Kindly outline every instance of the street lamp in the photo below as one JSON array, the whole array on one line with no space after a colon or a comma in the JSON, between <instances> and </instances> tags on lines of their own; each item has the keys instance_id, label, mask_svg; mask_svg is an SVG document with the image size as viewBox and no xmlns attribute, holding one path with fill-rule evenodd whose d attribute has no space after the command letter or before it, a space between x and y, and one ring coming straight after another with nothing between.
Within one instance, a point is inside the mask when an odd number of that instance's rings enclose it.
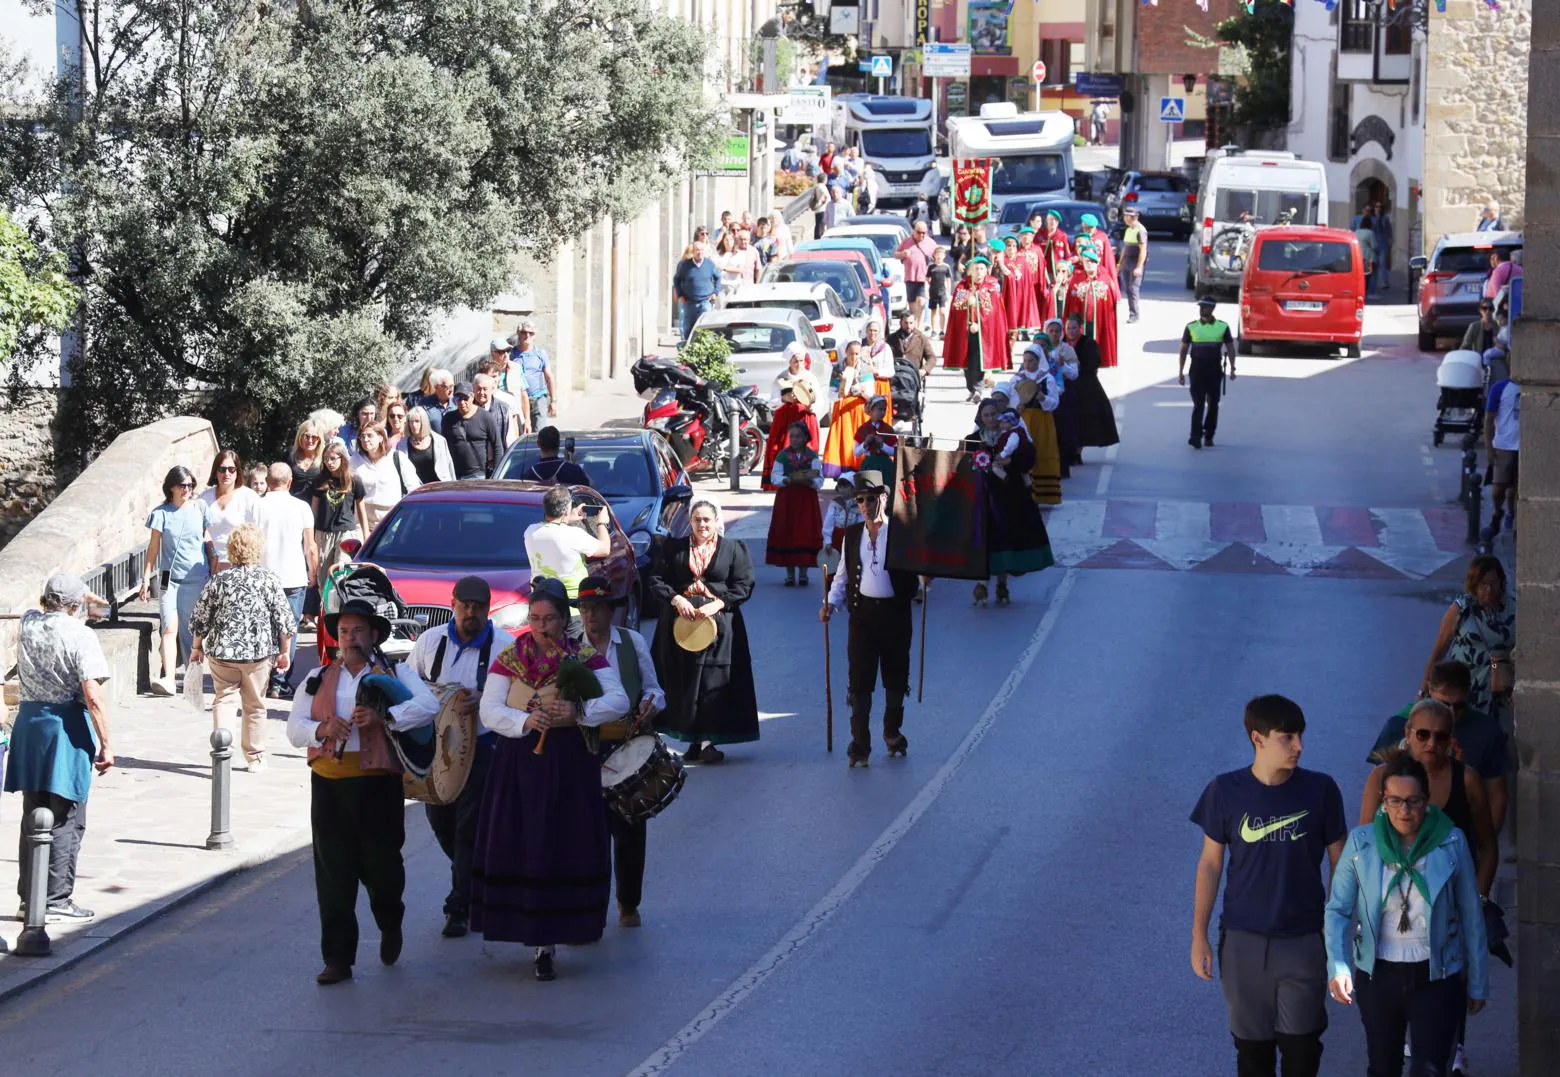
<instances>
[{"instance_id":1,"label":"street lamp","mask_svg":"<svg viewBox=\"0 0 1560 1077\"><path fill-rule=\"evenodd\" d=\"M1193 73L1183 75L1182 80L1185 91L1189 94L1193 92L1197 83L1198 75Z\"/></svg>"}]
</instances>

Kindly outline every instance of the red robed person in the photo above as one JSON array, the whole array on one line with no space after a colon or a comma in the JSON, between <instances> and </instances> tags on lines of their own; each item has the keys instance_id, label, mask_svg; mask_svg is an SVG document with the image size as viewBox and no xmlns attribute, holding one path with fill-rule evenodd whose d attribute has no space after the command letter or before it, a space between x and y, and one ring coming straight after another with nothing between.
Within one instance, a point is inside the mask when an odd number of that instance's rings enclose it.
<instances>
[{"instance_id":1,"label":"red robed person","mask_svg":"<svg viewBox=\"0 0 1560 1077\"><path fill-rule=\"evenodd\" d=\"M1007 369L1010 364L1007 318L999 287L989 276L989 261L985 255L978 255L968 262L968 278L957 285L951 298L948 328L944 346L944 367L965 370L965 381L973 400L978 397L985 370Z\"/></svg>"},{"instance_id":2,"label":"red robed person","mask_svg":"<svg viewBox=\"0 0 1560 1077\"><path fill-rule=\"evenodd\" d=\"M781 489L771 484L770 478L775 460L789 445L788 433L792 423L802 422L808 429L807 447L816 452L821 451L820 431L816 416L811 407L811 381L800 378L796 384L782 384L780 406L775 409L766 446L762 472L762 488L766 490ZM805 403L800 399L802 395L807 398Z\"/></svg>"},{"instance_id":3,"label":"red robed person","mask_svg":"<svg viewBox=\"0 0 1560 1077\"><path fill-rule=\"evenodd\" d=\"M1085 334L1092 336L1099 346L1101 367L1116 367L1118 360L1117 322L1116 312L1119 293L1115 279L1105 275L1101 268L1099 250L1092 244L1081 238L1078 245L1078 265L1067 288L1064 316L1079 315L1083 320Z\"/></svg>"},{"instance_id":4,"label":"red robed person","mask_svg":"<svg viewBox=\"0 0 1560 1077\"><path fill-rule=\"evenodd\" d=\"M1066 285L1072 273L1072 248L1065 231L1060 228L1061 217L1059 211L1053 209L1046 212L1043 227L1045 231L1034 241L1041 254L1041 271L1035 283L1040 310L1045 320L1064 317Z\"/></svg>"}]
</instances>

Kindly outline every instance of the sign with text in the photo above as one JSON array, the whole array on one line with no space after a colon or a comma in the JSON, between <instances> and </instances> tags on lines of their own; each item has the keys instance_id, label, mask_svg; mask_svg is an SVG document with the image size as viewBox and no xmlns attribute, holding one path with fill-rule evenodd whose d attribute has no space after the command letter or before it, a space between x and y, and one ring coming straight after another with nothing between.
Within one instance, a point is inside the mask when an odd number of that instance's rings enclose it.
<instances>
[{"instance_id":1,"label":"sign with text","mask_svg":"<svg viewBox=\"0 0 1560 1077\"><path fill-rule=\"evenodd\" d=\"M917 47L925 45L931 40L930 16L932 0L914 0L914 43Z\"/></svg>"},{"instance_id":2,"label":"sign with text","mask_svg":"<svg viewBox=\"0 0 1560 1077\"><path fill-rule=\"evenodd\" d=\"M986 545L983 478L976 472L971 454L962 449L948 450L911 447L901 440L896 456L895 488L892 503L893 524L889 529L887 567L933 577L984 580L989 575Z\"/></svg>"},{"instance_id":3,"label":"sign with text","mask_svg":"<svg viewBox=\"0 0 1560 1077\"><path fill-rule=\"evenodd\" d=\"M712 168L697 170L696 174L702 176L729 177L738 178L748 176L750 137L744 134L732 133L727 136L723 150L716 159Z\"/></svg>"},{"instance_id":4,"label":"sign with text","mask_svg":"<svg viewBox=\"0 0 1560 1077\"><path fill-rule=\"evenodd\" d=\"M970 78L972 47L967 43L951 43L927 42L922 49L923 54L922 75L929 78Z\"/></svg>"},{"instance_id":5,"label":"sign with text","mask_svg":"<svg viewBox=\"0 0 1560 1077\"><path fill-rule=\"evenodd\" d=\"M969 0L967 10L967 38L975 53L1007 55L1011 52L1009 40L1009 22L1012 9L1010 0Z\"/></svg>"},{"instance_id":6,"label":"sign with text","mask_svg":"<svg viewBox=\"0 0 1560 1077\"><path fill-rule=\"evenodd\" d=\"M953 215L960 223L972 225L985 222L990 214L990 161L985 158L953 161L954 200Z\"/></svg>"},{"instance_id":7,"label":"sign with text","mask_svg":"<svg viewBox=\"0 0 1560 1077\"><path fill-rule=\"evenodd\" d=\"M1117 74L1080 72L1075 75L1075 89L1078 94L1091 97L1120 98L1124 83L1123 77Z\"/></svg>"},{"instance_id":8,"label":"sign with text","mask_svg":"<svg viewBox=\"0 0 1560 1077\"><path fill-rule=\"evenodd\" d=\"M787 106L779 113L778 123L806 126L822 126L831 123L831 87L812 85L789 88Z\"/></svg>"}]
</instances>

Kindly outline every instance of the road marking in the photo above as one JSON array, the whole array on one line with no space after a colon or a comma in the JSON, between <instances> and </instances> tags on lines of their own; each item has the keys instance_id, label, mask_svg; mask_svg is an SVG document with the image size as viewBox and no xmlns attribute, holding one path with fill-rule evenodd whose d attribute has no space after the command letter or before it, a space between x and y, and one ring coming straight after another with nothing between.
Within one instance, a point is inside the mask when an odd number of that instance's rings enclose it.
<instances>
[{"instance_id":1,"label":"road marking","mask_svg":"<svg viewBox=\"0 0 1560 1077\"><path fill-rule=\"evenodd\" d=\"M1321 528L1313 506L1263 504L1261 508L1267 543L1272 545L1320 547L1324 545Z\"/></svg>"},{"instance_id":2,"label":"road marking","mask_svg":"<svg viewBox=\"0 0 1560 1077\"><path fill-rule=\"evenodd\" d=\"M1155 537L1162 539L1180 539L1207 542L1211 540L1211 505L1206 502L1162 501L1156 506Z\"/></svg>"},{"instance_id":3,"label":"road marking","mask_svg":"<svg viewBox=\"0 0 1560 1077\"><path fill-rule=\"evenodd\" d=\"M1114 465L1111 463L1107 463L1102 466L1096 485L1096 497L1102 498L1106 496L1112 475ZM1114 445L1110 449L1114 451Z\"/></svg>"},{"instance_id":4,"label":"road marking","mask_svg":"<svg viewBox=\"0 0 1560 1077\"><path fill-rule=\"evenodd\" d=\"M814 939L934 803L990 729L1027 674L1055 626L1078 575L1077 569L1066 570L1031 640L981 716L952 755L906 807L820 901L768 952L752 965L703 1010L632 1072L629 1077L650 1077L668 1071L687 1050L733 1012L809 942Z\"/></svg>"}]
</instances>

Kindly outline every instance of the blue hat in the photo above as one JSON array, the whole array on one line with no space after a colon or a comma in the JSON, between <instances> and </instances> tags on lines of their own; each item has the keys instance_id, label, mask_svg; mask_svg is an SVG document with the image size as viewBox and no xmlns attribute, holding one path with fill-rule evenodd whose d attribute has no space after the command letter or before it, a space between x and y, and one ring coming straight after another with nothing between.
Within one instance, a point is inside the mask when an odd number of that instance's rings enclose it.
<instances>
[{"instance_id":1,"label":"blue hat","mask_svg":"<svg viewBox=\"0 0 1560 1077\"><path fill-rule=\"evenodd\" d=\"M1092 228L1099 226L1099 222L1096 216L1091 213L1085 213L1080 218L1080 225Z\"/></svg>"}]
</instances>

